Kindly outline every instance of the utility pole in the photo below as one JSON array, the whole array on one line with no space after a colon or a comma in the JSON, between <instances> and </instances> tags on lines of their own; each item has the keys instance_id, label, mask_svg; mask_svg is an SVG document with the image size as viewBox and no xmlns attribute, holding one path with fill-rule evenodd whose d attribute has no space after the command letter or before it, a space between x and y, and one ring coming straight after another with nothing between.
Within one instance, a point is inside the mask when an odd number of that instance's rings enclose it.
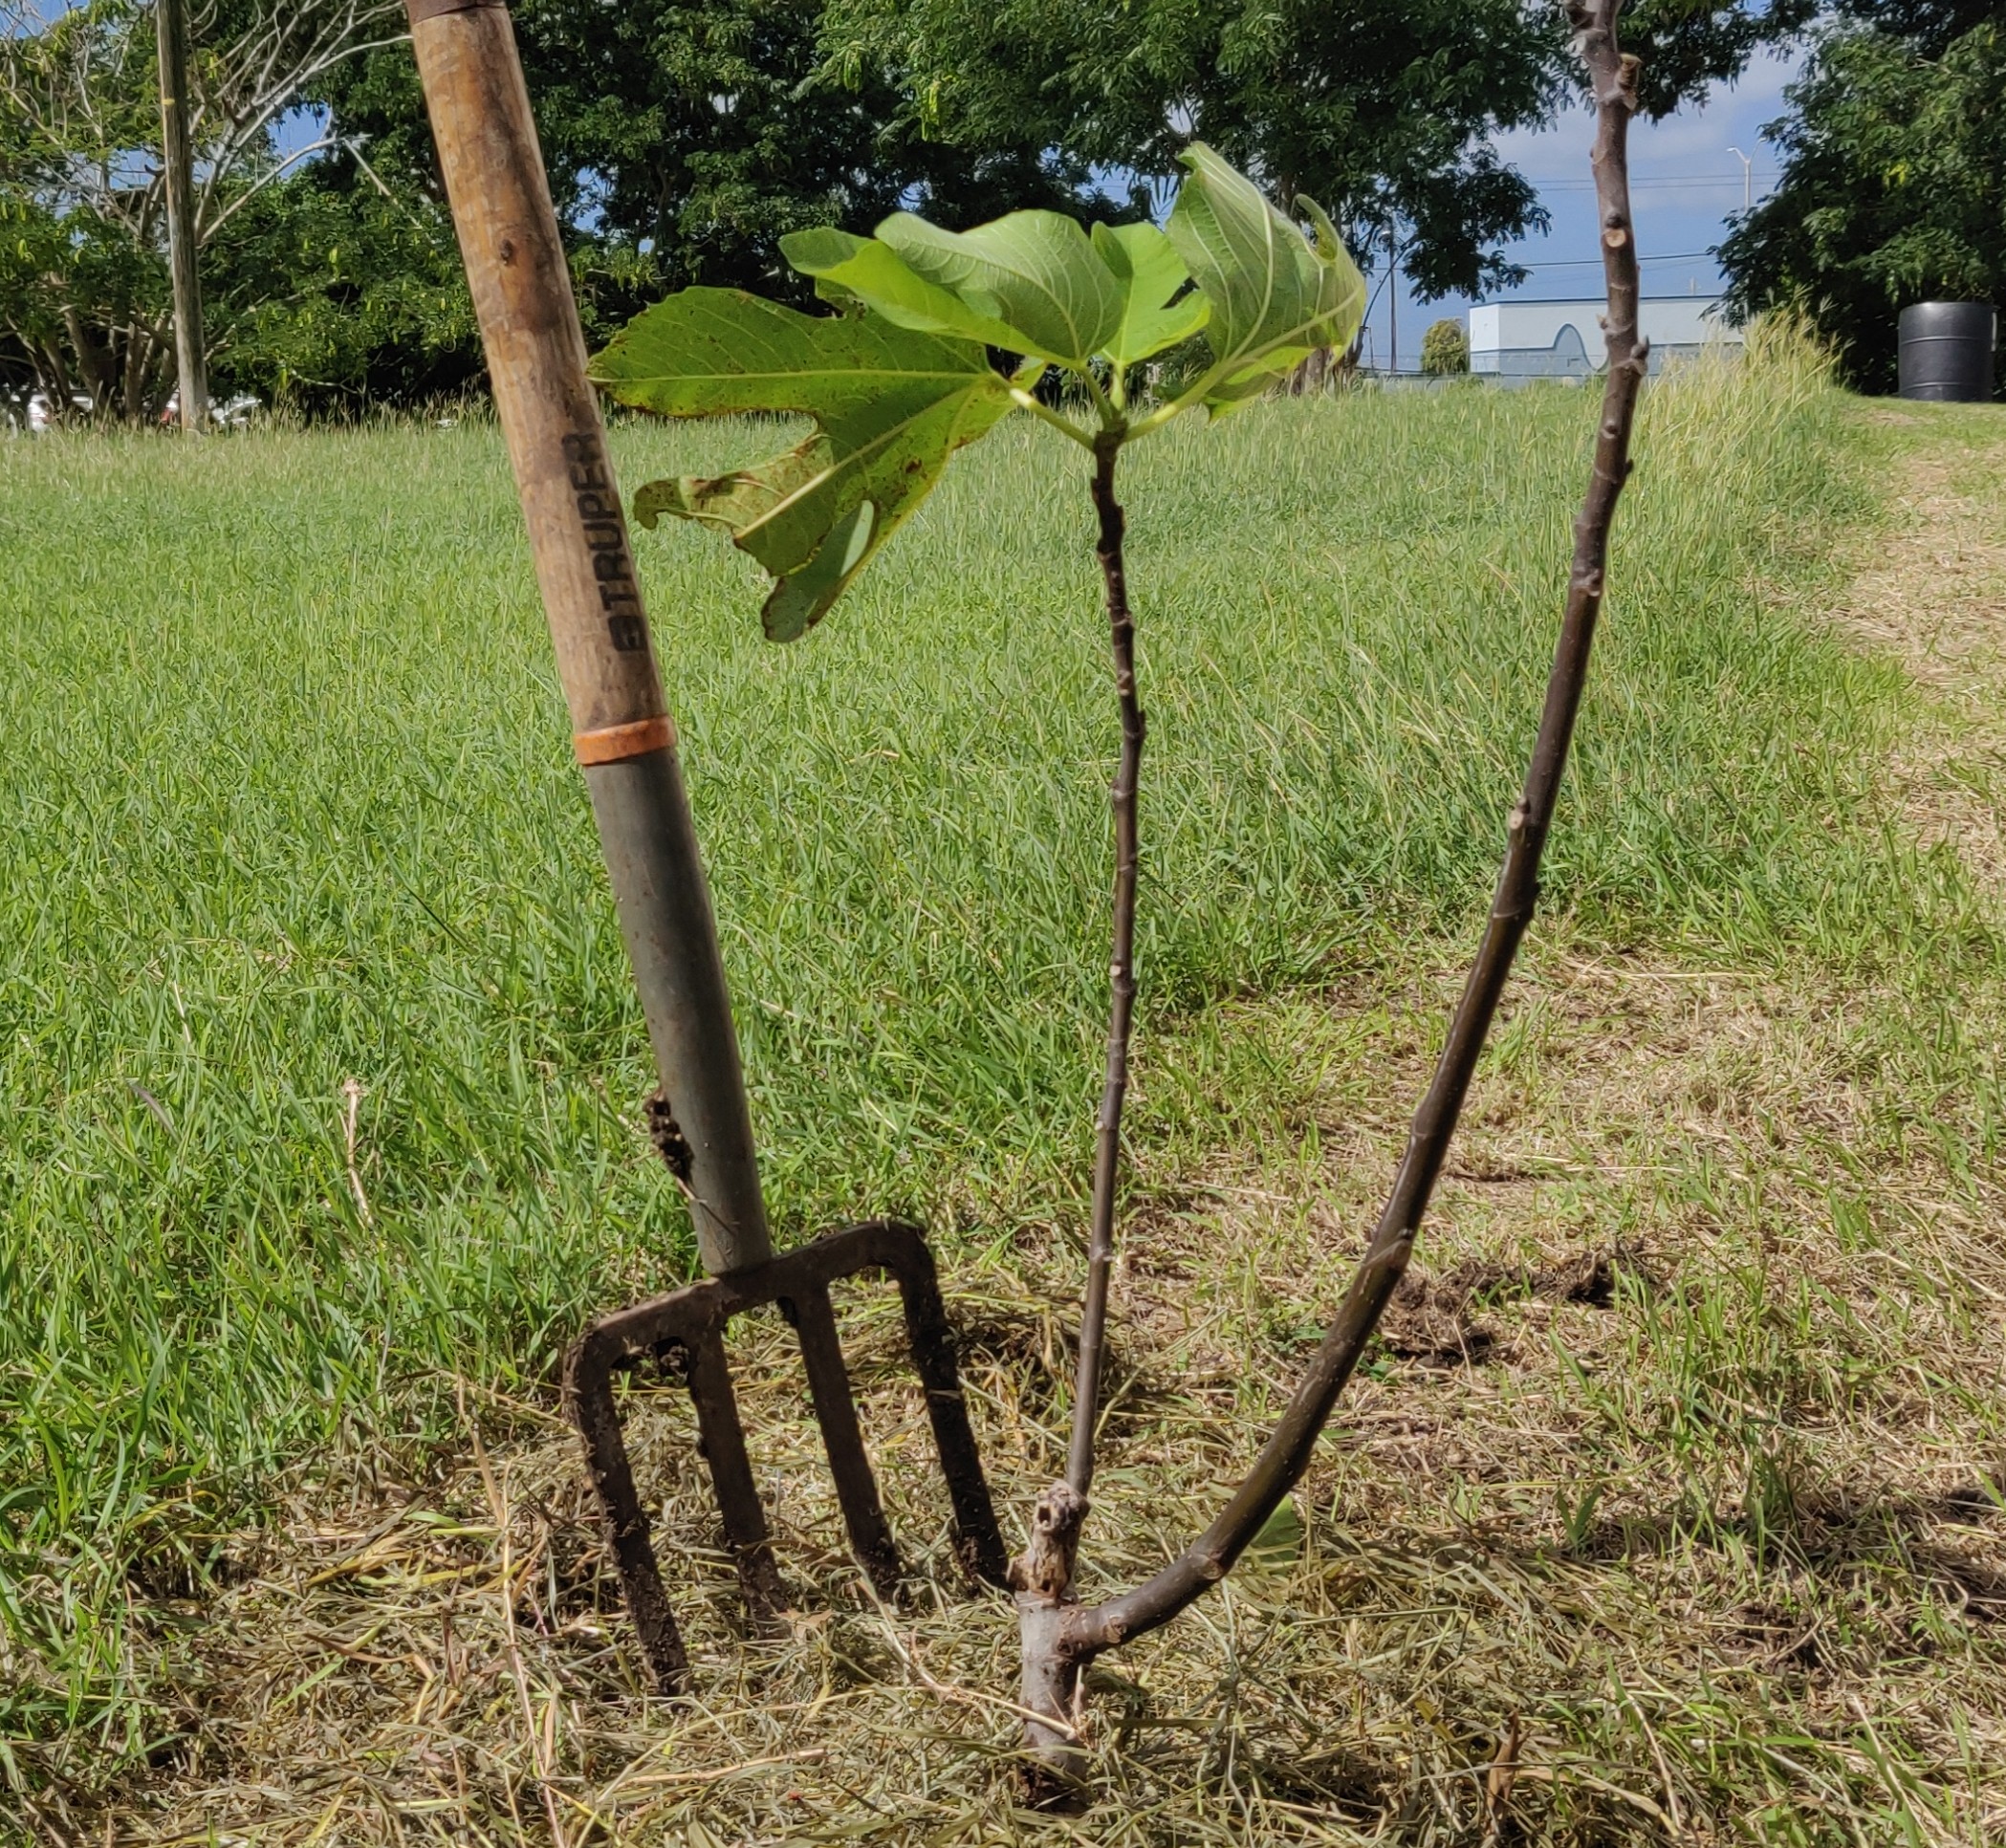
<instances>
[{"instance_id":1,"label":"utility pole","mask_svg":"<svg viewBox=\"0 0 2006 1848\"><path fill-rule=\"evenodd\" d=\"M198 435L207 427L208 408L196 246L189 134L187 0L156 0L164 162L178 375L180 419L183 431Z\"/></svg>"},{"instance_id":2,"label":"utility pole","mask_svg":"<svg viewBox=\"0 0 2006 1848\"><path fill-rule=\"evenodd\" d=\"M1752 209L1753 202L1752 172L1753 162L1751 157L1738 148L1731 145L1727 150L1742 162L1744 172L1744 212Z\"/></svg>"},{"instance_id":3,"label":"utility pole","mask_svg":"<svg viewBox=\"0 0 2006 1848\"><path fill-rule=\"evenodd\" d=\"M1397 304L1398 283L1397 257L1397 220L1388 219L1388 255L1389 269L1387 290L1389 326L1388 335L1388 373L1398 374L1397 340Z\"/></svg>"}]
</instances>

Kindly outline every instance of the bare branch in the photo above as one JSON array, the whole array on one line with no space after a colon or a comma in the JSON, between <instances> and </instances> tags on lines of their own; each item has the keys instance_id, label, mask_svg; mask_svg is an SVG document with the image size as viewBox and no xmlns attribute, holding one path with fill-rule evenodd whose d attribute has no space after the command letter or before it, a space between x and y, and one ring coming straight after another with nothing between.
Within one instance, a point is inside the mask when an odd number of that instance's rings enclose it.
<instances>
[{"instance_id":1,"label":"bare branch","mask_svg":"<svg viewBox=\"0 0 2006 1848\"><path fill-rule=\"evenodd\" d=\"M204 203L245 152L264 149L271 123L320 77L349 58L407 40L407 32L364 41L360 34L397 10L386 0L348 0L348 4L317 13L275 8L249 34L216 49L199 90L196 131L211 169ZM204 137L201 124L212 114L220 120L216 132ZM302 40L298 29L304 20L314 28Z\"/></svg>"},{"instance_id":2,"label":"bare branch","mask_svg":"<svg viewBox=\"0 0 2006 1848\"><path fill-rule=\"evenodd\" d=\"M356 163L358 167L372 183L382 197L400 209L410 224L423 234L430 229L406 202L401 199L382 179L364 155L359 141L353 138L338 138L338 143Z\"/></svg>"},{"instance_id":3,"label":"bare branch","mask_svg":"<svg viewBox=\"0 0 2006 1848\"><path fill-rule=\"evenodd\" d=\"M233 196L222 211L198 229L198 242L206 243L228 223L236 213L272 185L285 177L294 165L313 155L342 144L339 136L328 136L296 149L263 172Z\"/></svg>"},{"instance_id":4,"label":"bare branch","mask_svg":"<svg viewBox=\"0 0 2006 1848\"><path fill-rule=\"evenodd\" d=\"M197 215L207 219L215 192L245 157L264 150L270 125L314 82L348 59L408 41L408 32L387 37L360 42L323 33L295 61L275 69L276 44L255 72L222 90L231 103L229 131L203 148L209 168ZM381 16L391 9L374 5L366 9L349 8L344 16L352 30L360 31L363 19Z\"/></svg>"}]
</instances>

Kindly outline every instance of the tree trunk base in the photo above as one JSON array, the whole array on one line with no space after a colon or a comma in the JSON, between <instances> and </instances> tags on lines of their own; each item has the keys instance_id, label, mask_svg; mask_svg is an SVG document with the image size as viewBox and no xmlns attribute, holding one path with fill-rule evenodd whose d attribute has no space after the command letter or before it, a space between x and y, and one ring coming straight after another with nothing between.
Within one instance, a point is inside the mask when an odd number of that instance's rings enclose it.
<instances>
[{"instance_id":1,"label":"tree trunk base","mask_svg":"<svg viewBox=\"0 0 2006 1848\"><path fill-rule=\"evenodd\" d=\"M1079 1534L1089 1505L1086 1497L1062 1481L1046 1489L1035 1508L1030 1544L1009 1570L1019 1616L1021 1645L1020 1706L1024 1708L1025 1794L1036 1807L1061 1810L1083 1808L1087 1755L1079 1740L1081 1657L1067 1648L1066 1627L1079 1602L1072 1584Z\"/></svg>"}]
</instances>

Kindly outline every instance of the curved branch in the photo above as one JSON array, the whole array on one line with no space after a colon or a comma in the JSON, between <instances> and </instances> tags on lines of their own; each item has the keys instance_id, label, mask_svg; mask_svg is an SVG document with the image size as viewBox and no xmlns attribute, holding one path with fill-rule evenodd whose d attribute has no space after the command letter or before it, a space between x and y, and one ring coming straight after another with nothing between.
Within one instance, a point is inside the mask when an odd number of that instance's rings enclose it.
<instances>
[{"instance_id":1,"label":"curved branch","mask_svg":"<svg viewBox=\"0 0 2006 1848\"><path fill-rule=\"evenodd\" d=\"M198 234L199 242L205 245L220 231L237 212L271 185L282 180L296 164L314 155L343 144L340 137L330 135L294 150L262 172L242 190L232 195L229 204L200 227Z\"/></svg>"},{"instance_id":2,"label":"curved branch","mask_svg":"<svg viewBox=\"0 0 2006 1848\"><path fill-rule=\"evenodd\" d=\"M1183 1555L1143 1585L1095 1607L1066 1607L1056 1645L1075 1665L1169 1620L1223 1576L1306 1469L1316 1443L1404 1271L1442 1166L1514 957L1537 902L1537 874L1583 689L1595 625L1603 599L1609 533L1618 498L1630 468L1628 443L1647 353L1637 328L1638 274L1628 195L1625 135L1636 105L1636 60L1621 54L1615 33L1619 0L1567 0L1566 11L1591 79L1599 119L1593 157L1608 301L1605 328L1607 374L1590 482L1576 526L1573 562L1555 659L1522 795L1510 815L1507 850L1487 925L1429 1086L1415 1115L1404 1158L1365 1257L1318 1353L1251 1473L1215 1520Z\"/></svg>"},{"instance_id":3,"label":"curved branch","mask_svg":"<svg viewBox=\"0 0 2006 1848\"><path fill-rule=\"evenodd\" d=\"M218 67L200 84L190 132L199 144L212 112L226 123L207 139L205 149L207 167L197 212L198 224L209 219L216 191L242 159L263 148L271 124L317 78L350 59L409 41L408 31L368 39L359 35L396 15L395 0L350 0L336 12L317 22L303 37L296 35L299 16L276 7L260 20L258 29L214 54Z\"/></svg>"}]
</instances>

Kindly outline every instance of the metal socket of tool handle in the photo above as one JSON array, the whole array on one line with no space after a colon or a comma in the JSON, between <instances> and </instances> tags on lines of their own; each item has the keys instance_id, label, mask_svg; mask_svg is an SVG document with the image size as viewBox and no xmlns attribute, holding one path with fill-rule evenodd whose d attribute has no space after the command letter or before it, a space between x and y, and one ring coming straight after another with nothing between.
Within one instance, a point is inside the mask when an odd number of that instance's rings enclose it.
<instances>
[{"instance_id":1,"label":"metal socket of tool handle","mask_svg":"<svg viewBox=\"0 0 2006 1848\"><path fill-rule=\"evenodd\" d=\"M687 1192L706 1272L714 1276L750 1269L773 1257L743 1084L740 1056L705 877L676 753L672 747L584 770L626 946L648 1024L666 1106L655 1124L657 1142Z\"/></svg>"},{"instance_id":2,"label":"metal socket of tool handle","mask_svg":"<svg viewBox=\"0 0 2006 1848\"><path fill-rule=\"evenodd\" d=\"M712 1276L747 1270L772 1257L731 1015L714 924L613 471L510 18L500 0L407 0L417 61L486 353L491 382L515 475L579 760L584 766L625 943L630 953L666 1103L663 1141L691 1198L702 1261Z\"/></svg>"}]
</instances>

